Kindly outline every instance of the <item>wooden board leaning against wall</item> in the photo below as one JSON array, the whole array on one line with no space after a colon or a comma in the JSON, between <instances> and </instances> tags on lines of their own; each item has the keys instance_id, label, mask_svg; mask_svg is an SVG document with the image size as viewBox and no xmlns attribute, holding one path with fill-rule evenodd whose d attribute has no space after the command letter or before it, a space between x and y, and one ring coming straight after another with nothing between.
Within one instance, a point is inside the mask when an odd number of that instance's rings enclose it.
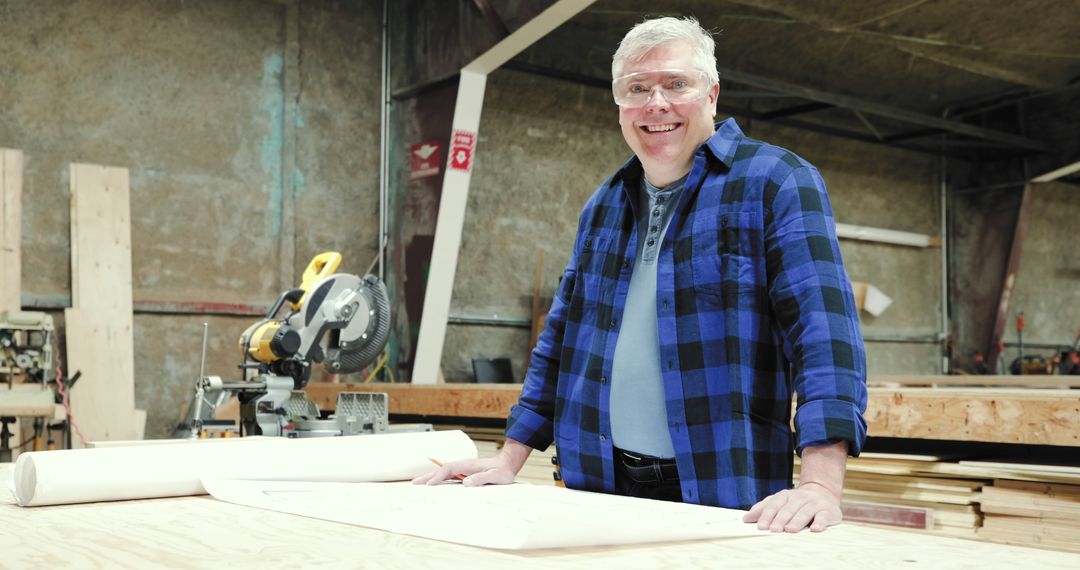
<instances>
[{"instance_id":1,"label":"wooden board leaning against wall","mask_svg":"<svg viewBox=\"0 0 1080 570\"><path fill-rule=\"evenodd\" d=\"M87 441L135 439L138 430L135 424L132 288L129 182L128 169L88 164L71 164L70 172L72 308L65 311L68 370L81 371L83 376L71 393L73 411Z\"/></svg>"}]
</instances>

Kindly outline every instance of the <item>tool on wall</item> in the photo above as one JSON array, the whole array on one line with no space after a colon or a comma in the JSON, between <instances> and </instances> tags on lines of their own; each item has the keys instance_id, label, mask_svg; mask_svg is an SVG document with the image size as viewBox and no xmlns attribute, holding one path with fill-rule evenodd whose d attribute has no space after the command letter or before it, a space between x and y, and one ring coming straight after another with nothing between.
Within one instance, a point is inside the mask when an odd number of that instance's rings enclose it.
<instances>
[{"instance_id":1,"label":"tool on wall","mask_svg":"<svg viewBox=\"0 0 1080 570\"><path fill-rule=\"evenodd\" d=\"M225 382L221 377L205 375L207 328L204 324L202 355L195 393L186 420L178 427L177 437L198 437L215 424L212 411L235 394L240 402L240 434L299 437L372 433L388 430L386 394L346 393L339 395L337 412L333 418L322 420L318 407L302 390L310 378L312 365L321 363L333 373L356 373L375 360L383 350L388 339L390 326L389 299L384 284L374 275L364 277L334 272L341 263L341 254L327 251L314 257L305 271L300 287L283 292L265 317L246 329L240 338L242 380Z\"/></svg>"}]
</instances>

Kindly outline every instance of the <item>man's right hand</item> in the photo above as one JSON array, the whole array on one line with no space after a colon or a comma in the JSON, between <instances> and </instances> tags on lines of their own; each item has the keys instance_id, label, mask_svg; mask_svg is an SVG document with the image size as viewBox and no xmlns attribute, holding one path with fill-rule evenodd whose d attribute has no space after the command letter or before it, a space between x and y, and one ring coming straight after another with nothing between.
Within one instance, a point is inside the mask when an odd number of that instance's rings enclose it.
<instances>
[{"instance_id":1,"label":"man's right hand","mask_svg":"<svg viewBox=\"0 0 1080 570\"><path fill-rule=\"evenodd\" d=\"M448 463L431 472L413 479L412 483L420 485L437 485L447 480L465 476L461 483L466 486L481 486L489 484L510 484L523 466L532 448L524 444L508 438L499 454L493 458L473 459Z\"/></svg>"}]
</instances>

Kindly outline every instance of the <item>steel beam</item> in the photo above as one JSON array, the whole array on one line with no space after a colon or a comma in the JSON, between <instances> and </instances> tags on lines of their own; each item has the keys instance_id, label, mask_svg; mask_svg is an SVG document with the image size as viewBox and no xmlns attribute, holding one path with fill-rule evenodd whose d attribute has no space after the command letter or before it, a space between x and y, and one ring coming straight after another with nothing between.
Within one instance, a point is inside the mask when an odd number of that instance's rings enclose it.
<instances>
[{"instance_id":1,"label":"steel beam","mask_svg":"<svg viewBox=\"0 0 1080 570\"><path fill-rule=\"evenodd\" d=\"M835 107L829 103L812 102L803 104L760 113L758 117L762 120L767 120L792 116Z\"/></svg>"},{"instance_id":2,"label":"steel beam","mask_svg":"<svg viewBox=\"0 0 1080 570\"><path fill-rule=\"evenodd\" d=\"M1005 143L1017 147L1050 152L1051 147L1046 143L1018 135L990 129L865 100L854 97L829 92L731 69L718 68L720 75L725 79L753 87L777 91L819 102L932 128Z\"/></svg>"},{"instance_id":3,"label":"steel beam","mask_svg":"<svg viewBox=\"0 0 1080 570\"><path fill-rule=\"evenodd\" d=\"M999 352L997 339L1002 339L1008 316L1009 305L1019 267L1023 244L1027 231L1030 215L1033 191L1030 184L1024 187L1018 212L1010 251L996 309L995 323L992 335L988 342L987 361L991 373L1007 373L996 370Z\"/></svg>"}]
</instances>

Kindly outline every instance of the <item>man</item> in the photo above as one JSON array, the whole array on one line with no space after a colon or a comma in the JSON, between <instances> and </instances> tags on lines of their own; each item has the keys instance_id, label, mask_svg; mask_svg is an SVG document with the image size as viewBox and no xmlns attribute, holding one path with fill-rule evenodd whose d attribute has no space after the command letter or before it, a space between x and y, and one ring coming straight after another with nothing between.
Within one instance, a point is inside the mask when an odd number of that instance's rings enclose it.
<instances>
[{"instance_id":1,"label":"man","mask_svg":"<svg viewBox=\"0 0 1080 570\"><path fill-rule=\"evenodd\" d=\"M712 37L692 19L659 18L639 24L624 37L613 59L613 91L623 135L635 156L599 188L583 209L573 252L532 358L520 400L508 419L506 445L496 458L450 464L414 481L433 485L460 473L466 485L511 483L531 450L556 443L563 481L572 488L749 510L743 520L774 531L822 530L838 522L846 455L858 455L865 437L865 360L853 296L842 264L824 183L814 167L786 150L745 137L733 120L713 124L719 88ZM801 455L800 485L791 490L792 447ZM798 394L795 438L790 429L792 390Z\"/></svg>"}]
</instances>

